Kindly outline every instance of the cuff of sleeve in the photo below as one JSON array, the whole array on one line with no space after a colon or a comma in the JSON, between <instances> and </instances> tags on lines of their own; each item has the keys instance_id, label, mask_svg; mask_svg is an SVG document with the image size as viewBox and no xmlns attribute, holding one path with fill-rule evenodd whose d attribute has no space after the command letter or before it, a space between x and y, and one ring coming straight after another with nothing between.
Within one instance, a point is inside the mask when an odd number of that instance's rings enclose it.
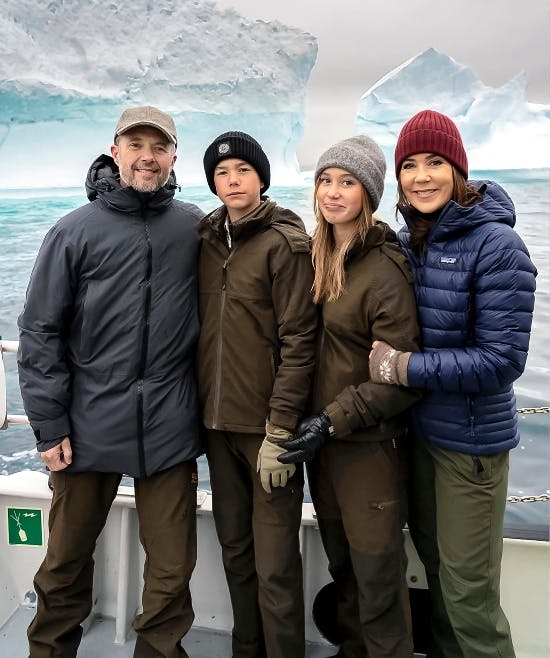
<instances>
[{"instance_id":1,"label":"cuff of sleeve","mask_svg":"<svg viewBox=\"0 0 550 658\"><path fill-rule=\"evenodd\" d=\"M405 352L400 354L397 360L397 382L399 385L408 386L408 365L411 354L411 352Z\"/></svg>"},{"instance_id":2,"label":"cuff of sleeve","mask_svg":"<svg viewBox=\"0 0 550 658\"><path fill-rule=\"evenodd\" d=\"M55 445L66 436L70 436L70 424L68 416L64 415L54 420L40 421L31 421L31 425L37 440L37 445L39 445L54 442L53 445Z\"/></svg>"},{"instance_id":3,"label":"cuff of sleeve","mask_svg":"<svg viewBox=\"0 0 550 658\"><path fill-rule=\"evenodd\" d=\"M424 353L420 352L414 352L410 354L407 366L407 387L423 389L425 384L425 370Z\"/></svg>"},{"instance_id":4,"label":"cuff of sleeve","mask_svg":"<svg viewBox=\"0 0 550 658\"><path fill-rule=\"evenodd\" d=\"M277 426L286 430L292 433L294 432L298 423L298 417L296 416L281 413L276 410L271 409L269 416L269 422L273 425Z\"/></svg>"},{"instance_id":5,"label":"cuff of sleeve","mask_svg":"<svg viewBox=\"0 0 550 658\"><path fill-rule=\"evenodd\" d=\"M273 443L277 443L281 441L285 441L292 438L292 433L284 428L278 426L274 424L267 420L266 425L266 439Z\"/></svg>"},{"instance_id":6,"label":"cuff of sleeve","mask_svg":"<svg viewBox=\"0 0 550 658\"><path fill-rule=\"evenodd\" d=\"M344 437L352 432L352 431L345 413L341 405L336 401L326 406L325 410L334 429L334 438L338 439Z\"/></svg>"},{"instance_id":7,"label":"cuff of sleeve","mask_svg":"<svg viewBox=\"0 0 550 658\"><path fill-rule=\"evenodd\" d=\"M66 436L63 436L49 441L37 441L37 452L41 453L46 451L60 444Z\"/></svg>"}]
</instances>

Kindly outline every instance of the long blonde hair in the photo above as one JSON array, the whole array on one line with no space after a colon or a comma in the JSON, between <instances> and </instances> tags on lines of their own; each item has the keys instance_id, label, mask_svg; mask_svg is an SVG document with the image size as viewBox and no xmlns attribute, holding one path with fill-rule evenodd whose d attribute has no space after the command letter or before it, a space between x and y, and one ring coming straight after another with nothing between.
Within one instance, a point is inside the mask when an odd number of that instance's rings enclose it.
<instances>
[{"instance_id":1,"label":"long blonde hair","mask_svg":"<svg viewBox=\"0 0 550 658\"><path fill-rule=\"evenodd\" d=\"M345 260L347 252L356 241L364 242L367 232L374 224L371 201L364 186L362 184L362 208L354 223L354 229L350 238L340 246L336 246L332 225L325 219L319 207L316 194L320 184L320 175L315 184L313 203L313 207L316 225L312 235L312 260L314 268L313 299L315 303L336 301L343 293L345 286Z\"/></svg>"}]
</instances>

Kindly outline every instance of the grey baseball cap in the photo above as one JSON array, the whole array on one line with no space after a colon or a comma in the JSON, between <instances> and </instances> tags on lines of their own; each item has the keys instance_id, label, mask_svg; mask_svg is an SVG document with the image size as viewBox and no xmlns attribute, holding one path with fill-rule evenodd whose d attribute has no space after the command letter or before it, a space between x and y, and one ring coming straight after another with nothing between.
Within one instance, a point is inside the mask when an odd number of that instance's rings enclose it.
<instances>
[{"instance_id":1,"label":"grey baseball cap","mask_svg":"<svg viewBox=\"0 0 550 658\"><path fill-rule=\"evenodd\" d=\"M133 128L142 125L154 127L166 135L173 144L177 146L177 130L173 119L167 114L155 107L151 106L139 106L141 107L130 108L123 111L119 119L115 129L115 138Z\"/></svg>"}]
</instances>

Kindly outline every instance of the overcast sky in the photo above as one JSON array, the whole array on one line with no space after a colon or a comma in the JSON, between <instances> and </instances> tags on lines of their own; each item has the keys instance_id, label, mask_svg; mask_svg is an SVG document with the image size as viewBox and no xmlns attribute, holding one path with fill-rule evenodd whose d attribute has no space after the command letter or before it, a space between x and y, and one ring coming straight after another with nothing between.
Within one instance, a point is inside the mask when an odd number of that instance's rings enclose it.
<instances>
[{"instance_id":1,"label":"overcast sky","mask_svg":"<svg viewBox=\"0 0 550 658\"><path fill-rule=\"evenodd\" d=\"M550 100L550 0L375 0L271 0L215 0L220 8L233 7L249 19L278 20L288 25L300 28L314 35L318 41L318 57L308 85L305 136L297 151L302 167L307 169L327 144L352 134L358 100L364 92L385 74L408 59L429 47L433 47L472 69L475 75L484 83L491 86L500 86L523 70L528 75L527 95L529 101L548 104Z\"/></svg>"}]
</instances>

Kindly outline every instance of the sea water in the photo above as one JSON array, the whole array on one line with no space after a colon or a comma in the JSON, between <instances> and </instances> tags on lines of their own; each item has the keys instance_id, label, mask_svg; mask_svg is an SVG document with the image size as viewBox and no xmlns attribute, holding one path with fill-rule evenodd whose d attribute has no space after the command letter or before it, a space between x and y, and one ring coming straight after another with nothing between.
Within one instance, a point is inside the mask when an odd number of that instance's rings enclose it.
<instances>
[{"instance_id":1,"label":"sea water","mask_svg":"<svg viewBox=\"0 0 550 658\"><path fill-rule=\"evenodd\" d=\"M516 229L526 243L538 271L535 314L529 355L525 372L515 385L519 408L549 406L550 360L550 340L547 335L550 324L550 170L521 170L499 172L478 172L470 177L495 180L503 185L514 201L517 212ZM0 334L4 339L18 340L17 317L23 306L26 287L38 249L47 230L63 215L86 202L83 189L60 188L58 189L0 190ZM511 453L509 495L520 496L548 494L550 489L550 414L520 414L521 442ZM36 454L34 436L28 426L11 426L0 434L0 475L26 469L43 470L42 462ZM527 526L544 535L550 525L550 502L534 502L530 503L508 503L505 524L520 535ZM302 187L271 187L268 194L282 206L292 209L302 217L309 231L313 230L312 185L306 181ZM6 353L4 361L7 373L8 407L10 413L24 413L18 387L15 356ZM176 197L194 203L207 212L218 206L218 199L205 187L183 188ZM395 217L396 186L394 181L388 180L378 215L397 230L401 224ZM209 489L208 467L202 457L199 461L200 488Z\"/></svg>"}]
</instances>

